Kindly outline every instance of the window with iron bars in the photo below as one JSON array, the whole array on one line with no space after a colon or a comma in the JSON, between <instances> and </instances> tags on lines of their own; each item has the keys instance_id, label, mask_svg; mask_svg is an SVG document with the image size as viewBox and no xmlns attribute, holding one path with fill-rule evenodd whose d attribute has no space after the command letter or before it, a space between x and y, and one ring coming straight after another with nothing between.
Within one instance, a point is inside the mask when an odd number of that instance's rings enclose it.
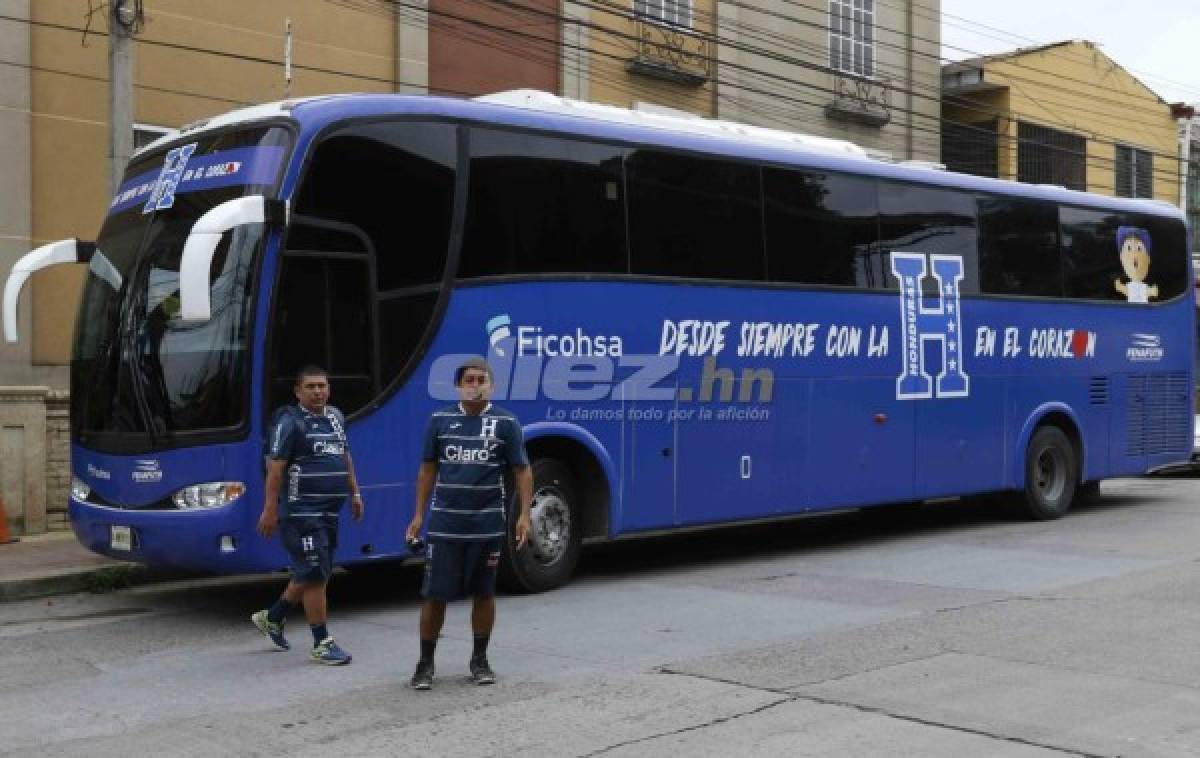
<instances>
[{"instance_id":1,"label":"window with iron bars","mask_svg":"<svg viewBox=\"0 0 1200 758\"><path fill-rule=\"evenodd\" d=\"M1086 191L1086 141L1084 137L1038 125L1020 122L1018 126L1018 181L1025 183L1061 185L1070 189Z\"/></svg>"},{"instance_id":2,"label":"window with iron bars","mask_svg":"<svg viewBox=\"0 0 1200 758\"><path fill-rule=\"evenodd\" d=\"M692 0L634 0L634 11L636 16L656 22L687 28L692 27Z\"/></svg>"},{"instance_id":3,"label":"window with iron bars","mask_svg":"<svg viewBox=\"0 0 1200 758\"><path fill-rule=\"evenodd\" d=\"M949 170L959 172L994 178L998 178L998 119L992 119L971 124L966 124L947 121L943 123L941 134L942 162Z\"/></svg>"},{"instance_id":4,"label":"window with iron bars","mask_svg":"<svg viewBox=\"0 0 1200 758\"><path fill-rule=\"evenodd\" d=\"M830 67L835 70L867 77L874 77L875 51L874 0L830 0L829 21Z\"/></svg>"},{"instance_id":5,"label":"window with iron bars","mask_svg":"<svg viewBox=\"0 0 1200 758\"><path fill-rule=\"evenodd\" d=\"M1127 146L1117 145L1115 149L1115 193L1118 197L1153 198L1152 156L1150 152Z\"/></svg>"}]
</instances>

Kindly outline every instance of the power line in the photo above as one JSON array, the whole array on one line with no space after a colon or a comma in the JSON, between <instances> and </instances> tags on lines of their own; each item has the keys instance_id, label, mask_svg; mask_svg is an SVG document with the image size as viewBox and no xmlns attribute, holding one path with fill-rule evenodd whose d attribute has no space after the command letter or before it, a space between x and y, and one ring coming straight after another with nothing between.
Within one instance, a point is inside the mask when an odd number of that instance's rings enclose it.
<instances>
[{"instance_id":1,"label":"power line","mask_svg":"<svg viewBox=\"0 0 1200 758\"><path fill-rule=\"evenodd\" d=\"M581 24L594 31L629 40L636 41L635 37L625 34L594 24L590 24L556 14L521 6L522 10L540 15L552 17L564 23ZM834 94L834 90L807 83L799 82L780 75L741 65L725 63L723 67L731 67L745 70L767 78L793 85L797 84L807 88ZM496 29L493 25L473 19L443 12L427 11L431 14L447 16L463 22L490 29ZM908 109L895 107L894 110L941 123L944 119ZM729 86L737 87L744 90L773 97L778 95L774 92L763 92L726 80L717 80ZM1115 165L1115 159L1107 159L1100 156L1090 156L1085 156L1086 161L1094 163L1098 161L1102 163ZM1029 142L1018 137L988 132L995 135L1000 139ZM378 2L409 7L399 0L375 0ZM1155 153L1160 157L1176 162L1178 156ZM915 96L933 100L938 100L907 90L897 89L902 92L910 93ZM326 1L345 6L351 0L328 0ZM798 100L801 104L821 106L825 104L810 101ZM593 4L587 7L611 13L615 13L610 8L598 8ZM502 0L492 0L492 2L512 7L513 3ZM705 36L711 41L720 42L715 36L701 33L697 36ZM610 57L615 57L596 50L589 50L589 53ZM1118 142L1093 139L1094 142L1111 144L1117 146ZM1178 179L1178 174L1174 172L1165 174L1173 179ZM773 56L751 48L755 52L779 59L777 55ZM797 64L808 67L815 67L800 60ZM819 70L828 72L832 70L821 66L815 66ZM528 36L514 31L508 33L520 36ZM580 0L572 0L576 5L583 4ZM914 130L921 128L913 125ZM960 126L959 122L950 122ZM1161 173L1162 169L1154 169ZM571 45L563 43L566 47Z\"/></svg>"},{"instance_id":2,"label":"power line","mask_svg":"<svg viewBox=\"0 0 1200 758\"><path fill-rule=\"evenodd\" d=\"M447 13L432 12L422 6L408 6L394 0L379 0L388 3L392 10L403 8L424 13L431 13L454 19L470 25L493 31L498 31L506 35L514 35L528 38L532 37L535 41L545 43L549 40L510 29L506 29L471 18L462 17ZM218 55L244 61L260 63L275 66L280 64L276 61L256 56L218 51L210 49L158 40L139 40L145 44L154 45L201 54ZM298 69L355 79L407 86L420 87L421 85L398 81L391 78L387 79L321 67L299 65ZM740 67L748 73L772 79L790 85L797 85L830 93L834 90L806 84L778 75L744 66ZM550 14L510 3L502 3L511 9L515 7L525 13L533 13L552 18L558 23L580 23L576 20L556 14ZM770 97L779 97L775 92L759 90L739 83L723 82L729 86L754 94L759 94ZM83 31L75 27L45 22L31 22L25 19L0 16L15 21L37 24L66 31ZM619 56L606 54L584 47L564 44L565 47L574 47L578 53L597 54L623 61ZM927 114L896 108L913 116L939 122L944 120ZM1098 156L1085 156L1085 162L1094 163L1098 161L1104 164L1115 164L1115 161ZM787 98L794 102L821 107L822 103L796 98ZM344 1L337 4L357 10L364 11L363 6L352 6ZM1020 139L992 132L987 132L1001 139ZM596 30L613 36L613 30L600 28ZM936 135L941 135L937 130L923 130ZM1170 177L1175 180L1178 174L1171 172ZM753 111L747 102L742 106ZM916 125L912 124L913 130L921 130ZM630 35L618 35L614 36L623 36L629 39ZM802 62L798 62L802 65L812 65ZM559 63L556 56L554 63ZM720 79L715 83L722 83ZM732 98L723 98L732 101Z\"/></svg>"}]
</instances>

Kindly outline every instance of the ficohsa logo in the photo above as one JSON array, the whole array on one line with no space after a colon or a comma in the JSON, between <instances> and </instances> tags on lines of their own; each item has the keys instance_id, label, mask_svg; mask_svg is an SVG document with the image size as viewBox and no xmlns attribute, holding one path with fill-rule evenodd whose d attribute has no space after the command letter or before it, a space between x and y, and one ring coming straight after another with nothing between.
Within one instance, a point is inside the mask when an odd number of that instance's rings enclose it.
<instances>
[{"instance_id":1,"label":"ficohsa logo","mask_svg":"<svg viewBox=\"0 0 1200 758\"><path fill-rule=\"evenodd\" d=\"M522 325L516 326L514 337L512 320L508 314L500 314L490 319L486 324L491 352L500 357L509 357L508 349L514 346L516 356L557 357L609 357L618 358L624 355L623 343L620 335L596 334L589 333L578 327L573 332L564 334L548 332L539 326Z\"/></svg>"},{"instance_id":2,"label":"ficohsa logo","mask_svg":"<svg viewBox=\"0 0 1200 758\"><path fill-rule=\"evenodd\" d=\"M1132 342L1127 351L1127 357L1130 361L1141 362L1154 362L1161 361L1165 354L1165 350L1161 345L1161 339L1158 335L1141 333L1133 333Z\"/></svg>"},{"instance_id":3,"label":"ficohsa logo","mask_svg":"<svg viewBox=\"0 0 1200 758\"><path fill-rule=\"evenodd\" d=\"M511 324L511 320L508 314L499 314L488 321L486 327L489 337L489 341L491 348L497 355L502 357L506 356L503 342L511 337L511 332L509 328Z\"/></svg>"}]
</instances>

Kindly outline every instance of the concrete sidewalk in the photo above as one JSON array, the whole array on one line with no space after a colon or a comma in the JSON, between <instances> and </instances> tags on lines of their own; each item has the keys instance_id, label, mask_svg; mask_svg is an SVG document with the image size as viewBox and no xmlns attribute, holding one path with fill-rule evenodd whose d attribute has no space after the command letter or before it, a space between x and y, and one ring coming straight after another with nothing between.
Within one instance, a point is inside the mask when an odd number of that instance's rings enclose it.
<instances>
[{"instance_id":1,"label":"concrete sidewalk","mask_svg":"<svg viewBox=\"0 0 1200 758\"><path fill-rule=\"evenodd\" d=\"M49 534L21 537L19 542L0 545L0 602L35 597L83 591L104 591L150 580L152 574L144 566L116 560L99 555L84 548L71 532L54 532Z\"/></svg>"}]
</instances>

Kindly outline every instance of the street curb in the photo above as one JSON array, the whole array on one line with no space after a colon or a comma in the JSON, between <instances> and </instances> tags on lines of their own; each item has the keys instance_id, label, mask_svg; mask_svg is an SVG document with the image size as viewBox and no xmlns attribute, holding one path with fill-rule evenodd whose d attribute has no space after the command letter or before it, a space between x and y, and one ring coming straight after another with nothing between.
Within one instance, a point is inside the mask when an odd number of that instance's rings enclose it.
<instances>
[{"instance_id":1,"label":"street curb","mask_svg":"<svg viewBox=\"0 0 1200 758\"><path fill-rule=\"evenodd\" d=\"M86 569L68 569L44 575L0 579L0 603L81 592L103 593L134 586L182 578L182 574L151 569L143 565L130 563L94 567Z\"/></svg>"}]
</instances>

